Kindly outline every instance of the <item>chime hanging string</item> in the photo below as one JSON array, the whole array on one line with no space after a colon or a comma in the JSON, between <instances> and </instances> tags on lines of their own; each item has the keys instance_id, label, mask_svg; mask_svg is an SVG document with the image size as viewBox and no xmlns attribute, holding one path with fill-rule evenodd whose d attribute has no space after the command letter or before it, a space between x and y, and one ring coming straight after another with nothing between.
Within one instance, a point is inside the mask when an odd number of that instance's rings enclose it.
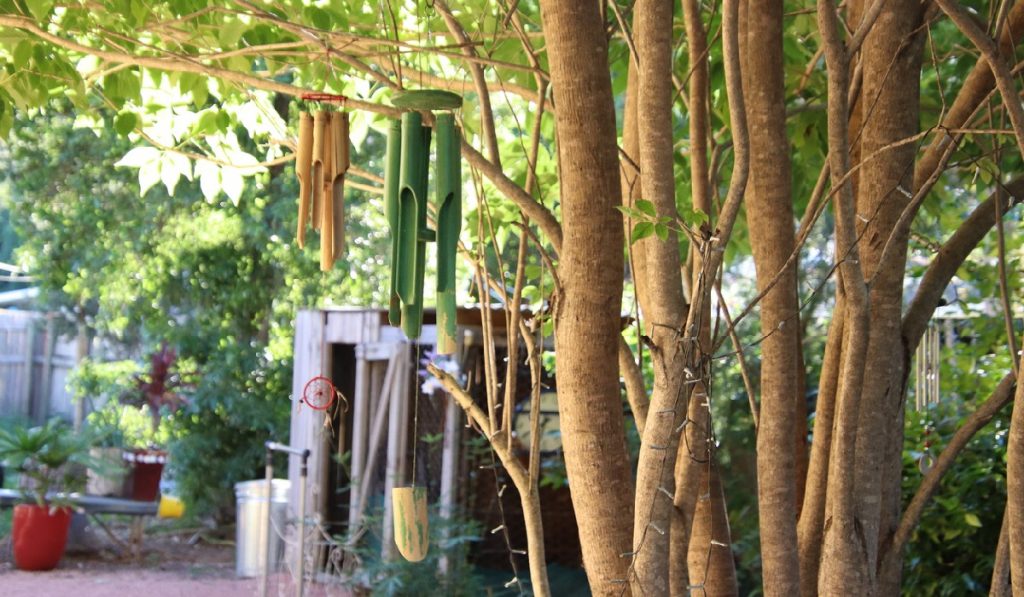
<instances>
[{"instance_id":1,"label":"chime hanging string","mask_svg":"<svg viewBox=\"0 0 1024 597\"><path fill-rule=\"evenodd\" d=\"M415 489L417 486L417 457L419 440L418 423L418 415L421 386L421 382L419 372L419 368L421 357L421 344L415 341L415 361L416 371L413 410L413 441L411 463L411 486Z\"/></svg>"}]
</instances>

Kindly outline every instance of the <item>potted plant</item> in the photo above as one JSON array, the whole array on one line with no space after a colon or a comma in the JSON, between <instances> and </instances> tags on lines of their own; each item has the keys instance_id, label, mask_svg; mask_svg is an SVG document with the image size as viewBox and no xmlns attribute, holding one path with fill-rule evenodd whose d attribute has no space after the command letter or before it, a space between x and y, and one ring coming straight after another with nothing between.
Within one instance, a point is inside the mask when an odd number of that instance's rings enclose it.
<instances>
[{"instance_id":1,"label":"potted plant","mask_svg":"<svg viewBox=\"0 0 1024 597\"><path fill-rule=\"evenodd\" d=\"M121 403L148 410L153 438L158 435L162 417L165 413L173 413L186 403L186 399L177 390L189 387L176 368L177 356L176 351L164 342L160 349L150 355L148 373L134 376L134 387L121 396ZM152 445L143 449L125 450L124 457L131 469L132 488L130 497L137 500L150 501L157 499L159 492L159 485L167 455L166 451L159 449Z\"/></svg>"},{"instance_id":2,"label":"potted plant","mask_svg":"<svg viewBox=\"0 0 1024 597\"><path fill-rule=\"evenodd\" d=\"M88 469L87 476L86 492L91 495L106 496L124 496L127 470L123 457L125 442L125 433L121 423L121 405L112 402L89 414L87 421L91 440L90 457L99 466L92 466Z\"/></svg>"},{"instance_id":3,"label":"potted plant","mask_svg":"<svg viewBox=\"0 0 1024 597\"><path fill-rule=\"evenodd\" d=\"M55 568L63 555L71 520L71 510L60 498L59 493L67 494L84 486L84 476L76 465L89 466L88 443L83 437L76 434L62 421L55 419L42 426L33 428L17 427L9 431L0 430L0 459L20 475L19 484L25 502L15 506L12 524L12 549L16 566L23 570L49 570Z\"/></svg>"}]
</instances>

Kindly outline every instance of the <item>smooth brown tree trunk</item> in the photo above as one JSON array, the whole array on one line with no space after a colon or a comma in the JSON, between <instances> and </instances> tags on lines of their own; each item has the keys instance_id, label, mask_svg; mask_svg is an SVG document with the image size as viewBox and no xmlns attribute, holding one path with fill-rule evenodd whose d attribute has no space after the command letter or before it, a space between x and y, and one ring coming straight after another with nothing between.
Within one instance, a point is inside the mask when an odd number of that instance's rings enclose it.
<instances>
[{"instance_id":1,"label":"smooth brown tree trunk","mask_svg":"<svg viewBox=\"0 0 1024 597\"><path fill-rule=\"evenodd\" d=\"M894 0L885 5L867 36L862 51L863 77L862 97L863 123L860 146L863 165L859 178L857 205L860 251L864 272L870 283L871 320L863 389L857 428L857 444L855 476L857 491L857 518L861 528L867 562L866 579L868 590L874 592L880 540L893 532L898 521L901 470L898 466L903 438L901 413L905 366L901 332L902 298L908 235L891 239L896 223L912 195L915 148L912 144L888 151L877 159L868 158L884 147L919 132L921 49L922 36L914 34L921 20L921 4L915 0ZM897 249L886 263L880 263L884 246L891 241ZM893 460L897 462L896 476L892 468Z\"/></svg>"},{"instance_id":2,"label":"smooth brown tree trunk","mask_svg":"<svg viewBox=\"0 0 1024 597\"><path fill-rule=\"evenodd\" d=\"M620 186L615 115L609 74L607 41L599 4L542 0L541 9L557 115L563 240L559 266L562 294L556 315L556 343L559 383L557 388L565 461L588 580L594 595L621 595L629 561L620 555L629 551L632 537L633 484L626 447L617 361L623 264L623 222L615 206L619 201Z\"/></svg>"},{"instance_id":3,"label":"smooth brown tree trunk","mask_svg":"<svg viewBox=\"0 0 1024 597\"><path fill-rule=\"evenodd\" d=\"M1009 545L1011 586L1015 588L1015 594L1024 586L1024 405L1024 383L1020 383L1018 377L1007 444L1007 502L1005 515L1008 519L1007 525L1007 536ZM1024 370L1024 356L1021 356L1018 371Z\"/></svg>"},{"instance_id":4,"label":"smooth brown tree trunk","mask_svg":"<svg viewBox=\"0 0 1024 597\"><path fill-rule=\"evenodd\" d=\"M757 457L758 499L764 592L766 596L798 594L799 590L799 564L796 527L797 499L796 459L794 436L800 404L799 335L799 315L795 264L785 265L795 248L794 219L790 186L790 163L786 129L786 113L782 45L783 23L783 2L779 0L749 0L746 27L744 86L749 126L758 133L751 136L750 176L746 198L746 211L759 291L768 290L760 304L761 331L765 338L761 346L761 386L760 419L757 435Z\"/></svg>"},{"instance_id":5,"label":"smooth brown tree trunk","mask_svg":"<svg viewBox=\"0 0 1024 597\"><path fill-rule=\"evenodd\" d=\"M709 180L708 143L710 125L708 109L709 83L706 34L698 0L682 0L682 10L685 23L690 74L688 87L690 152L689 157L693 209L701 211L711 217L712 209ZM673 595L687 595L690 581L688 565L689 549L697 499L700 488L698 470L692 464L688 447L684 441L678 445L675 472L676 486L671 528L669 562L670 588ZM710 326L703 326L700 341L710 343ZM697 259L692 271L696 272L701 268L699 254L692 246L689 250ZM701 317L705 322L710 315L710 308L705 306ZM706 531L703 525L697 532L704 535Z\"/></svg>"},{"instance_id":6,"label":"smooth brown tree trunk","mask_svg":"<svg viewBox=\"0 0 1024 597\"><path fill-rule=\"evenodd\" d=\"M828 78L828 128L830 173L836 196L834 203L836 226L836 258L845 295L845 305L840 389L836 398L835 419L830 453L822 552L819 576L819 593L825 595L867 595L864 577L867 563L860 526L856 518L856 488L853 477L856 452L856 428L864 371L870 310L866 284L858 253L856 230L856 207L851 184L844 178L850 167L850 156L847 95L850 85L850 58L841 37L835 3L831 0L817 0L817 14L824 47Z\"/></svg>"},{"instance_id":7,"label":"smooth brown tree trunk","mask_svg":"<svg viewBox=\"0 0 1024 597\"><path fill-rule=\"evenodd\" d=\"M839 389L844 323L845 306L841 292L837 287L836 304L828 332L820 377L804 501L798 524L798 538L800 566L801 596L812 597L818 593L818 573L820 562L828 480L829 463L836 401Z\"/></svg>"},{"instance_id":8,"label":"smooth brown tree trunk","mask_svg":"<svg viewBox=\"0 0 1024 597\"><path fill-rule=\"evenodd\" d=\"M634 594L669 595L668 557L672 506L675 491L674 470L679 434L676 430L685 418L685 404L681 392L683 364L680 360L680 328L685 318L678 239L675 231L670 231L666 240L651 236L635 244L643 246L645 292L638 294L645 330L651 339L651 357L654 367L654 384L639 456L635 502L633 549L635 553L632 580ZM664 0L639 0L634 9L635 44L639 63L636 114L643 197L653 203L658 216L676 218L672 108L672 2Z\"/></svg>"}]
</instances>

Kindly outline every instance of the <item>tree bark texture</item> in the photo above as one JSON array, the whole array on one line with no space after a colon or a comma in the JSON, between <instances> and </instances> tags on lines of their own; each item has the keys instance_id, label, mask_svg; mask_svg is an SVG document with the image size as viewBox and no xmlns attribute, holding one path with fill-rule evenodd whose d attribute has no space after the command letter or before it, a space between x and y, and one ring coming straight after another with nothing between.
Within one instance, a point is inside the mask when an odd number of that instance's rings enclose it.
<instances>
[{"instance_id":1,"label":"tree bark texture","mask_svg":"<svg viewBox=\"0 0 1024 597\"><path fill-rule=\"evenodd\" d=\"M713 489L721 484L718 468L713 465L715 456L710 423L711 398L704 383L708 380L707 363L711 356L710 319L711 292L723 254L714 249L728 243L747 184L749 171L749 140L742 86L739 24L740 0L725 0L722 7L722 43L733 145L733 165L726 197L714 221L714 234L710 235L710 226L704 229L706 245L699 251L693 251L691 303L684 331L690 344L696 339L697 350L687 364L702 381L694 386L689 398L685 443L680 448L680 465L677 469L678 486L685 490L677 493L677 508L681 508L684 516L693 511L687 557L691 595L735 595L737 591L734 560L732 556L728 525L716 527L716 520L723 520L727 511L724 493ZM692 492L695 486L701 493L695 496ZM702 500L708 500L706 506L697 505ZM699 487L709 487L710 491L701 491Z\"/></svg>"},{"instance_id":2,"label":"tree bark texture","mask_svg":"<svg viewBox=\"0 0 1024 597\"><path fill-rule=\"evenodd\" d=\"M847 94L849 89L849 56L840 36L835 4L830 0L818 0L817 11L824 47L828 77L828 129L830 170L833 187L837 194L835 201L837 261L846 298L845 304L840 391L837 396L829 472L821 563L819 575L819 592L823 595L866 595L864 578L867 561L861 526L856 517L856 487L854 483L854 465L856 454L856 425L866 357L870 306L857 244L855 202L850 182L843 182L850 165Z\"/></svg>"},{"instance_id":3,"label":"tree bark texture","mask_svg":"<svg viewBox=\"0 0 1024 597\"><path fill-rule=\"evenodd\" d=\"M709 82L706 33L698 0L682 0L682 10L685 22L690 73L688 90L689 104L690 170L693 208L712 216L712 207L709 181L708 140L710 129L708 104ZM674 473L676 486L672 518L669 555L670 590L673 595L686 595L689 591L688 556L699 484L698 470L691 466L690 453L684 441L677 446L677 459ZM692 272L701 270L701 258L695 247L691 246L690 253L695 262ZM710 342L710 327L706 325L702 328L700 341L707 347ZM703 321L710 317L710 307L704 307ZM690 288L694 288L695 279L690 279ZM702 524L701 534L706 532Z\"/></svg>"},{"instance_id":4,"label":"tree bark texture","mask_svg":"<svg viewBox=\"0 0 1024 597\"><path fill-rule=\"evenodd\" d=\"M915 147L908 144L862 164L857 200L858 215L868 221L857 226L864 273L870 280L871 319L863 390L857 427L856 480L858 495L857 516L863 530L867 561L867 586L873 592L881 536L893 533L898 520L901 473L885 465L899 459L903 436L901 409L906 365L901 339L902 294L908 235L894 239L896 252L886 263L879 263L882 253L912 195ZM913 0L900 0L886 3L866 37L862 51L863 70L861 156L866 158L885 146L919 132L921 45L924 36L914 34L921 20L921 4Z\"/></svg>"},{"instance_id":5,"label":"tree bark texture","mask_svg":"<svg viewBox=\"0 0 1024 597\"><path fill-rule=\"evenodd\" d=\"M631 60L628 67L626 98L623 113L623 128L621 146L624 157L620 161L622 204L627 207L632 207L638 199L642 198L642 179L639 168L640 160L637 119L637 91L639 79L635 62ZM619 345L619 363L638 434L642 437L646 424L649 402L641 371L635 361L633 353L626 341L620 338ZM634 286L634 293L638 296L647 296L645 249L646 245L637 244L628 248L630 259L629 266ZM635 221L627 216L623 221L625 238L629 239Z\"/></svg>"},{"instance_id":6,"label":"tree bark texture","mask_svg":"<svg viewBox=\"0 0 1024 597\"><path fill-rule=\"evenodd\" d=\"M1024 383L1018 383L1016 388L1007 445L1007 498L1006 515L1009 519L1007 525L1007 535L1009 542L1011 584L1016 594L1024 585L1024 406ZM1024 366L1024 355L1019 362Z\"/></svg>"},{"instance_id":7,"label":"tree bark texture","mask_svg":"<svg viewBox=\"0 0 1024 597\"><path fill-rule=\"evenodd\" d=\"M679 433L675 431L685 418L685 402L682 398L682 364L679 359L680 327L686 315L683 301L678 238L671 230L666 241L653 235L635 244L643 246L645 291L638 295L645 329L651 340L651 356L654 366L654 384L638 462L633 531L634 560L631 581L635 594L669 595L668 563L670 520L675 488L674 472ZM639 63L636 110L641 177L645 199L652 202L659 217L676 217L672 110L673 98L672 73L672 2L664 0L639 0L634 9L635 44Z\"/></svg>"},{"instance_id":8,"label":"tree bark texture","mask_svg":"<svg viewBox=\"0 0 1024 597\"><path fill-rule=\"evenodd\" d=\"M558 399L566 467L579 529L584 565L594 595L621 595L623 586L614 582L626 578L628 559L620 556L631 549L633 486L626 447L617 362L623 263L623 233L621 216L615 209L620 191L615 116L608 65L608 48L598 4L543 0L541 9L555 102L559 109L556 117L561 178L561 202L564 225L559 267L562 295L556 321L556 344L559 374Z\"/></svg>"},{"instance_id":9,"label":"tree bark texture","mask_svg":"<svg viewBox=\"0 0 1024 597\"><path fill-rule=\"evenodd\" d=\"M801 596L812 597L817 593L828 480L829 459L834 421L836 397L839 389L845 306L841 292L837 287L836 305L833 311L834 315L830 323L819 381L819 388L804 501L797 528L800 563Z\"/></svg>"},{"instance_id":10,"label":"tree bark texture","mask_svg":"<svg viewBox=\"0 0 1024 597\"><path fill-rule=\"evenodd\" d=\"M782 44L783 22L783 2L779 0L749 0L746 27L744 89L749 125L759 133L751 136L750 176L746 198L746 213L759 291L765 291L778 273L782 274L760 302L761 333L767 336L761 346L761 386L760 419L757 436L757 475L764 592L766 596L798 594L799 590L799 562L797 544L796 454L794 449L779 448L794 445L795 428L806 430L803 422L796 420L799 404L804 399L799 393L799 315L795 262L787 267L787 261L795 248L794 219L791 194L789 149L786 131L786 115Z\"/></svg>"}]
</instances>

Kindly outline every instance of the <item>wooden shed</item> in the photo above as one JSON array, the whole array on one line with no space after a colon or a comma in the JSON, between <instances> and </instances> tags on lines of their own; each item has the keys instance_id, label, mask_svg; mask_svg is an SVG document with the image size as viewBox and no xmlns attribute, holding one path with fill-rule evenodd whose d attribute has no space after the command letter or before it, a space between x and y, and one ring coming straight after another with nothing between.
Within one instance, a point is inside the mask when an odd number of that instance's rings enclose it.
<instances>
[{"instance_id":1,"label":"wooden shed","mask_svg":"<svg viewBox=\"0 0 1024 597\"><path fill-rule=\"evenodd\" d=\"M419 386L419 360L430 355L436 339L434 312L426 311L422 336L411 343L399 329L388 324L386 309L333 308L299 311L296 321L290 443L293 447L310 449L306 511L324 529L338 537L366 531L361 528L364 515L376 506L383 509L380 532L385 558L393 554L391 502L384 498L396 484L409 484L415 476L418 485L427 487L432 503L439 504L442 515L451 511L462 464L459 451L464 416L455 402L442 392L425 394ZM301 402L306 384L317 375L331 379L343 398L326 411L317 411ZM458 314L460 355L482 340L480 310L461 309ZM289 465L292 511L298 500L299 462L292 457ZM504 311L493 312L496 344L504 344Z\"/></svg>"},{"instance_id":2,"label":"wooden shed","mask_svg":"<svg viewBox=\"0 0 1024 597\"><path fill-rule=\"evenodd\" d=\"M504 493L505 471L494 467L488 450L469 449L479 432L469 428L460 406L444 392L424 388L423 360L432 357L436 334L434 312L425 312L422 336L413 343L387 321L386 309L334 308L299 311L296 322L290 444L310 451L306 512L319 528L334 537L359 537L368 532L379 536L383 558L396 556L392 532L391 487L412 482L427 489L429 503L444 517L456 512L481 522L488 530L507 523L514 543L526 545L517 496L512 489ZM580 566L580 550L568 487L541 487L547 558L569 568ZM482 314L479 308L458 310L458 349L449 362L481 405L485 405ZM555 380L546 376L542 380L542 428L549 440L542 440L542 455L561 461L560 433L554 395ZM330 378L344 398L326 411L317 411L299 402L308 381L320 375ZM485 533L473 550L472 560L482 566L506 566L511 556L499 534ZM499 379L504 379L506 349L506 312L497 308L490 313ZM515 416L528 433L530 383L528 366L521 365ZM291 512L297 512L299 461L290 458ZM329 553L309 554L318 564L328 564ZM526 437L521 435L516 440L526 458Z\"/></svg>"}]
</instances>

